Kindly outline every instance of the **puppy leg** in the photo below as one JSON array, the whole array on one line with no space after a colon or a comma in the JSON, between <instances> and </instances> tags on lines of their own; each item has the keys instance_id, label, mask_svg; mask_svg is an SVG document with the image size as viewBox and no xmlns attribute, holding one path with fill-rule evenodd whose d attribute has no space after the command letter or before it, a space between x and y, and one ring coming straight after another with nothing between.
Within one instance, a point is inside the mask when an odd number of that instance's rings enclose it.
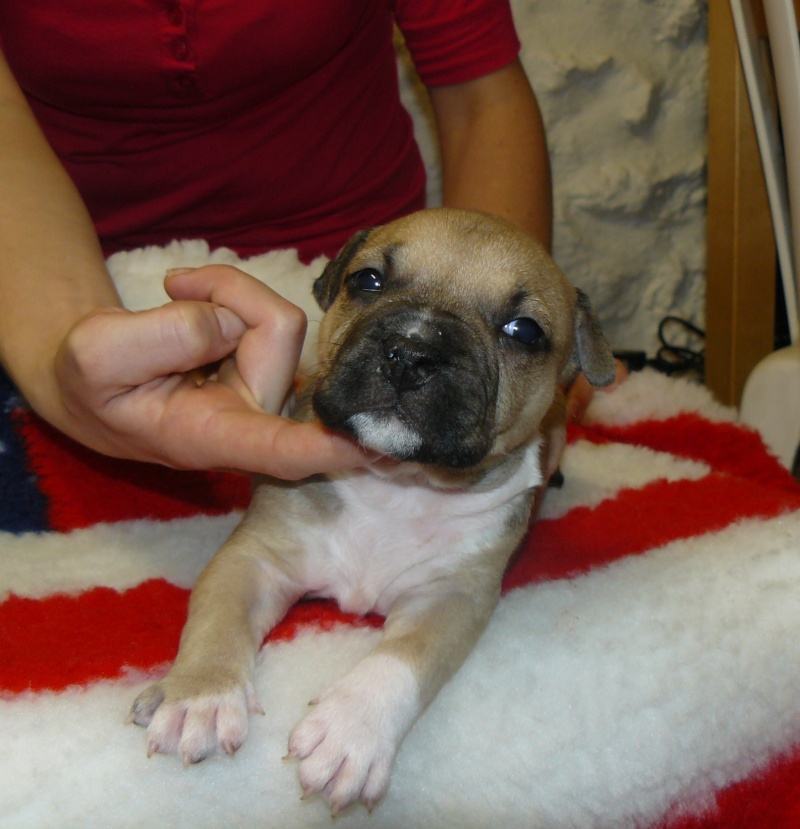
<instances>
[{"instance_id":1,"label":"puppy leg","mask_svg":"<svg viewBox=\"0 0 800 829\"><path fill-rule=\"evenodd\" d=\"M314 709L295 727L290 736L288 756L299 760L299 779L305 794L322 793L334 814L359 799L370 811L386 792L396 752L410 728L449 677L459 668L484 628L498 597L497 588L481 591L482 598L459 582L442 580L399 598L387 618L383 637L378 647L352 670L313 701Z\"/></svg>"},{"instance_id":2,"label":"puppy leg","mask_svg":"<svg viewBox=\"0 0 800 829\"><path fill-rule=\"evenodd\" d=\"M255 658L264 636L285 614L299 593L276 566L253 549L253 542L245 535L235 534L215 556L201 575L192 593L187 623L182 634L178 656L167 676L141 693L133 704L128 720L148 728L148 754L178 752L186 763L197 763L218 750L231 754L241 746L247 734L249 713L261 711L252 685Z\"/></svg>"}]
</instances>

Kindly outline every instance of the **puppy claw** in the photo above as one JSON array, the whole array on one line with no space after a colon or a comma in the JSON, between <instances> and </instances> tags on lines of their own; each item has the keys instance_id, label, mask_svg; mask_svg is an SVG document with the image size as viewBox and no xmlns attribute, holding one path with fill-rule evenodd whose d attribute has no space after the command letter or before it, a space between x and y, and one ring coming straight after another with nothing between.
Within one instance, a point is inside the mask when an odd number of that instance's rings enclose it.
<instances>
[{"instance_id":1,"label":"puppy claw","mask_svg":"<svg viewBox=\"0 0 800 829\"><path fill-rule=\"evenodd\" d=\"M206 758L205 756L201 756L197 757L184 758L184 766L187 767L199 764L199 763L203 762Z\"/></svg>"},{"instance_id":2,"label":"puppy claw","mask_svg":"<svg viewBox=\"0 0 800 829\"><path fill-rule=\"evenodd\" d=\"M237 752L245 741L248 730L248 714L257 712L263 715L264 711L257 699L252 683L231 681L224 683L208 681L206 676L171 673L165 679L142 692L134 701L129 717L130 721L147 726L147 757L156 754L177 754L185 766L195 765L217 752L230 756Z\"/></svg>"},{"instance_id":3,"label":"puppy claw","mask_svg":"<svg viewBox=\"0 0 800 829\"><path fill-rule=\"evenodd\" d=\"M166 740L160 735L153 734L148 736L147 751L147 757L149 759L156 754L168 755L174 753L175 749L170 743L168 737Z\"/></svg>"},{"instance_id":4,"label":"puppy claw","mask_svg":"<svg viewBox=\"0 0 800 829\"><path fill-rule=\"evenodd\" d=\"M332 821L336 820L352 803L357 801L346 800L342 801L338 800L332 800L330 803Z\"/></svg>"},{"instance_id":5,"label":"puppy claw","mask_svg":"<svg viewBox=\"0 0 800 829\"><path fill-rule=\"evenodd\" d=\"M288 742L290 756L298 759L298 778L303 791L317 791L327 803L334 817L354 803L360 802L372 810L386 793L395 757L403 736L418 713L416 699L418 687L407 666L395 658L371 655L319 696L319 706L307 713L292 731ZM376 685L376 675L380 684L380 693Z\"/></svg>"},{"instance_id":6,"label":"puppy claw","mask_svg":"<svg viewBox=\"0 0 800 829\"><path fill-rule=\"evenodd\" d=\"M163 689L158 683L150 686L138 695L134 701L130 710L126 722L145 727L149 725L156 711L163 703L165 695Z\"/></svg>"},{"instance_id":7,"label":"puppy claw","mask_svg":"<svg viewBox=\"0 0 800 829\"><path fill-rule=\"evenodd\" d=\"M249 713L258 714L264 716L267 714L257 698L255 690L252 683L248 682L245 688L246 699L248 711Z\"/></svg>"}]
</instances>

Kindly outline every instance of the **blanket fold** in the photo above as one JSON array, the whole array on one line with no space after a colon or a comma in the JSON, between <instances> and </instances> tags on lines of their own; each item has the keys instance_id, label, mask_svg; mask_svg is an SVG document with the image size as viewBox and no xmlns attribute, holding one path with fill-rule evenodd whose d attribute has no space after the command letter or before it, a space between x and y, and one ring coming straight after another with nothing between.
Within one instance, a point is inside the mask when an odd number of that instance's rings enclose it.
<instances>
[{"instance_id":1,"label":"blanket fold","mask_svg":"<svg viewBox=\"0 0 800 829\"><path fill-rule=\"evenodd\" d=\"M644 371L610 393L598 394L583 425L571 429L563 466L565 487L550 492L507 574L500 606L473 654L416 725L401 749L389 794L371 816L356 806L336 819L341 827L457 827L711 829L800 827L800 487L747 429L697 385ZM329 827L330 815L319 800L301 801L294 765L284 760L287 735L310 699L365 654L380 635L381 619L348 616L327 602L301 602L268 638L258 659L257 692L267 716L253 718L247 744L232 758L215 758L186 770L172 757L147 758L144 731L124 723L129 705L147 679L164 671L176 651L191 583L239 519L250 492L246 479L214 473L184 473L98 457L55 433L29 413L6 380L0 381L0 698L0 826L4 827Z\"/></svg>"}]
</instances>

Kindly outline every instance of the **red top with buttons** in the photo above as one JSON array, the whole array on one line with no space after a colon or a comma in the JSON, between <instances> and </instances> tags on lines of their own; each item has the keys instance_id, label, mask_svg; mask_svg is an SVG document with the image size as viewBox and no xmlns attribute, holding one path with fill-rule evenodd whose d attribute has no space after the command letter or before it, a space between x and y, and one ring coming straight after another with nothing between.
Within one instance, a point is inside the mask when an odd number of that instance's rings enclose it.
<instances>
[{"instance_id":1,"label":"red top with buttons","mask_svg":"<svg viewBox=\"0 0 800 829\"><path fill-rule=\"evenodd\" d=\"M392 21L401 28L422 78L429 85L462 83L502 67L517 57L518 45L507 0L127 0L123 3L91 0L3 0L0 4L0 43L48 138L85 199L107 253L182 238L201 238L248 255L279 247L297 247L304 258L334 253L355 229L388 220L424 205L424 172L408 116L398 100Z\"/></svg>"}]
</instances>

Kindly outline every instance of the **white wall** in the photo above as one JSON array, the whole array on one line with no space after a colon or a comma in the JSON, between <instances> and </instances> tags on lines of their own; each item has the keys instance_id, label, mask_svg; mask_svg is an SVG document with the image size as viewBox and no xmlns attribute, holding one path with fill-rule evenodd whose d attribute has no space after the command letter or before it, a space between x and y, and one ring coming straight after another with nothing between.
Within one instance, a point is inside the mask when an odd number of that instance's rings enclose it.
<instances>
[{"instance_id":1,"label":"white wall","mask_svg":"<svg viewBox=\"0 0 800 829\"><path fill-rule=\"evenodd\" d=\"M547 129L553 169L555 205L554 256L564 271L590 295L613 347L657 350L656 325L667 314L678 314L702 326L704 318L705 270L705 193L707 69L706 2L702 0L511 0L523 48L522 59L538 97ZM440 176L428 124L407 76L403 98L414 116L430 173L431 202L437 202Z\"/></svg>"}]
</instances>

